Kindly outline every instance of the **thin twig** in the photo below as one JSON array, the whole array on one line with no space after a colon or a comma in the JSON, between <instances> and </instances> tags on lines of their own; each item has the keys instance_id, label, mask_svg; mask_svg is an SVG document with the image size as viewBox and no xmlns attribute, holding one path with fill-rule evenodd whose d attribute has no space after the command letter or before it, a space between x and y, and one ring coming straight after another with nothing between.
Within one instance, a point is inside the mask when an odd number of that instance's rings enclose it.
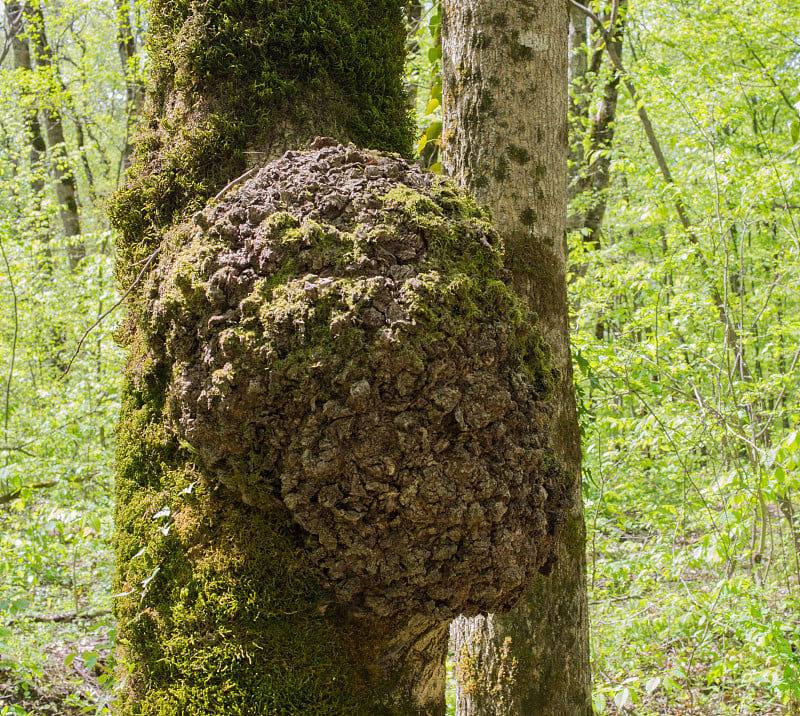
<instances>
[{"instance_id":1,"label":"thin twig","mask_svg":"<svg viewBox=\"0 0 800 716\"><path fill-rule=\"evenodd\" d=\"M217 201L230 189L240 183L246 179L254 173L259 170L260 167L257 166L250 169L242 175L228 183L225 187L223 187L217 195L213 199L213 201Z\"/></svg>"},{"instance_id":2,"label":"thin twig","mask_svg":"<svg viewBox=\"0 0 800 716\"><path fill-rule=\"evenodd\" d=\"M59 378L62 379L68 374L74 361L78 355L86 339L89 335L102 321L122 304L127 297L140 282L149 266L156 257L161 252L161 245L146 259L145 264L136 278L117 302L106 311L85 331L80 340L65 369Z\"/></svg>"},{"instance_id":3,"label":"thin twig","mask_svg":"<svg viewBox=\"0 0 800 716\"><path fill-rule=\"evenodd\" d=\"M3 259L8 277L13 303L14 328L10 363L5 390L4 432L4 441L8 443L8 427L10 411L10 391L15 363L19 327L18 314L18 302L13 277L8 259L2 241L0 241L0 253Z\"/></svg>"}]
</instances>

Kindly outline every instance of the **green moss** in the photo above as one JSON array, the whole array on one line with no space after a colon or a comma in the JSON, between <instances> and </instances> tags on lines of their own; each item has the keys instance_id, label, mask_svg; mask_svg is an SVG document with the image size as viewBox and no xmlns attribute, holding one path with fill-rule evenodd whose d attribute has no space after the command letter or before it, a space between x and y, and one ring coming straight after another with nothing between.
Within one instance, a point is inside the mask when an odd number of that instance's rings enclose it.
<instances>
[{"instance_id":1,"label":"green moss","mask_svg":"<svg viewBox=\"0 0 800 716\"><path fill-rule=\"evenodd\" d=\"M361 682L356 665L342 660L342 644L366 637L343 620L330 619L330 600L306 562L297 536L287 517L253 510L203 478L188 453L165 434L162 417L150 397L128 386L125 396L118 447L117 515L118 591L128 595L117 599L116 612L122 626L119 637L123 660L136 665L136 672L130 677L121 713L143 715L206 716L210 713L241 714L372 714L358 686Z\"/></svg>"},{"instance_id":2,"label":"green moss","mask_svg":"<svg viewBox=\"0 0 800 716\"><path fill-rule=\"evenodd\" d=\"M244 171L247 150L263 161L288 147L305 144L316 135L328 135L363 146L409 154L413 138L409 110L402 85L405 33L398 3L391 0L311 0L301 3L276 3L272 0L205 0L198 2L153 0L149 38L152 76L148 105L140 125L135 162L125 186L109 206L113 222L122 235L119 276L127 284L136 273L128 266L144 259L155 247L159 230L200 207L224 185Z\"/></svg>"},{"instance_id":3,"label":"green moss","mask_svg":"<svg viewBox=\"0 0 800 716\"><path fill-rule=\"evenodd\" d=\"M529 327L530 313L521 299L508 285L504 266L502 239L493 228L489 214L477 206L472 199L455 194L447 181L442 181L434 190L432 200L407 187L394 188L384 199L388 209L395 207L411 217L414 224L423 229L437 263L430 273L418 275L419 284L415 291L420 296L417 304L418 316L427 322L430 330L437 331L439 311L432 311L431 306L447 307L448 321L455 315L463 318L465 325L483 315L505 315L508 324L518 337L515 347L525 358L526 371L537 390L544 397L550 396L558 380L558 374L551 366L550 350ZM481 229L490 237L498 250L491 251L474 240L470 226ZM454 222L444 218L443 207L463 220Z\"/></svg>"}]
</instances>

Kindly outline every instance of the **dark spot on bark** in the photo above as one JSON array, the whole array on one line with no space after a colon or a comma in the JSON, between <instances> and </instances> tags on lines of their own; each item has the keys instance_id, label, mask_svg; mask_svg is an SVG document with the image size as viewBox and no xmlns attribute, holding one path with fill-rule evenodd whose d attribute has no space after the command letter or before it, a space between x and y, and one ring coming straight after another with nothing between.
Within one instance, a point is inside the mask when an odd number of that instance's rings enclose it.
<instances>
[{"instance_id":1,"label":"dark spot on bark","mask_svg":"<svg viewBox=\"0 0 800 716\"><path fill-rule=\"evenodd\" d=\"M531 208L527 208L521 213L520 218L521 223L527 226L532 226L536 223L537 219L537 215L535 211Z\"/></svg>"},{"instance_id":2,"label":"dark spot on bark","mask_svg":"<svg viewBox=\"0 0 800 716\"><path fill-rule=\"evenodd\" d=\"M510 49L509 53L510 59L514 62L521 62L528 61L534 58L536 55L533 48L520 44L517 36L510 41Z\"/></svg>"},{"instance_id":3,"label":"dark spot on bark","mask_svg":"<svg viewBox=\"0 0 800 716\"><path fill-rule=\"evenodd\" d=\"M495 13L491 19L491 23L495 28L499 29L503 29L507 27L509 23L508 16L506 13Z\"/></svg>"},{"instance_id":4,"label":"dark spot on bark","mask_svg":"<svg viewBox=\"0 0 800 716\"><path fill-rule=\"evenodd\" d=\"M541 163L537 163L531 170L531 175L534 179L538 181L542 180L546 176L547 170L547 166Z\"/></svg>"},{"instance_id":5,"label":"dark spot on bark","mask_svg":"<svg viewBox=\"0 0 800 716\"><path fill-rule=\"evenodd\" d=\"M507 153L510 159L516 163L522 165L528 163L530 160L530 154L526 148L511 144L507 148Z\"/></svg>"},{"instance_id":6,"label":"dark spot on bark","mask_svg":"<svg viewBox=\"0 0 800 716\"><path fill-rule=\"evenodd\" d=\"M509 165L508 160L503 157L501 157L492 173L492 175L497 182L502 182L508 177L508 173Z\"/></svg>"},{"instance_id":7,"label":"dark spot on bark","mask_svg":"<svg viewBox=\"0 0 800 716\"><path fill-rule=\"evenodd\" d=\"M472 36L472 43L474 47L481 50L485 50L489 48L492 44L492 36L484 32L475 31Z\"/></svg>"},{"instance_id":8,"label":"dark spot on bark","mask_svg":"<svg viewBox=\"0 0 800 716\"><path fill-rule=\"evenodd\" d=\"M494 97L492 92L483 88L480 92L478 108L478 113L485 116L490 111L491 111L494 105Z\"/></svg>"}]
</instances>

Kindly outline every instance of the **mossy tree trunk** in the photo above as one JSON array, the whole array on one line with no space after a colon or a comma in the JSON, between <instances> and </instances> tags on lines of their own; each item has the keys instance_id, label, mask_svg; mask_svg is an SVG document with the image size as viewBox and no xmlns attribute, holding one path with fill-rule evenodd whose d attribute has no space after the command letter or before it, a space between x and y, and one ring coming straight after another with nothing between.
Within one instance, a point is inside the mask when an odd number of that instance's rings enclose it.
<instances>
[{"instance_id":1,"label":"mossy tree trunk","mask_svg":"<svg viewBox=\"0 0 800 716\"><path fill-rule=\"evenodd\" d=\"M552 575L536 577L519 606L511 614L455 620L453 628L460 683L458 715L578 716L591 714L587 599L585 579L585 530L581 505L581 450L572 380L566 286L567 141L568 5L558 0L535 3L512 0L443 0L443 15L444 167L448 173L491 209L498 229L504 237L515 285L538 315L540 328L552 347L554 361L562 375L551 436L553 447L570 476L574 505Z\"/></svg>"},{"instance_id":2,"label":"mossy tree trunk","mask_svg":"<svg viewBox=\"0 0 800 716\"><path fill-rule=\"evenodd\" d=\"M116 539L120 662L127 677L118 713L194 716L213 714L443 714L447 623L424 617L375 620L354 618L331 598L307 560L299 530L285 513L250 507L203 468L194 450L167 428L165 393L170 367L152 359L147 342L154 339L143 291L168 228L186 219L253 164L262 164L321 135L378 149L407 153L413 136L402 86L405 34L398 0L311 0L276 3L269 0L153 0L150 27L152 78L139 132L134 163L110 210L119 234L117 273L129 312L121 334L130 354L118 437Z\"/></svg>"}]
</instances>

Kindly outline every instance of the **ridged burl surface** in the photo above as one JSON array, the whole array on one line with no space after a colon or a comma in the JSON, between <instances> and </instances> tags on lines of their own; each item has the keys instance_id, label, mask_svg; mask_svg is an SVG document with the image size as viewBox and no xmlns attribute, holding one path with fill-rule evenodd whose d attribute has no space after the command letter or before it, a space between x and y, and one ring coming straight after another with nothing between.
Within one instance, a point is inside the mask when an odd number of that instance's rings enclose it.
<instances>
[{"instance_id":1,"label":"ridged burl surface","mask_svg":"<svg viewBox=\"0 0 800 716\"><path fill-rule=\"evenodd\" d=\"M421 613L443 618L511 608L534 572L547 569L565 507L560 475L548 452L545 435L549 412L545 397L555 381L547 349L521 302L509 291L498 238L486 216L451 184L398 159L319 139L309 152L289 152L240 183L168 237L170 245L147 286L155 357L173 366L168 396L171 427L223 484L240 493L245 502L268 509L287 509L304 533L308 555L338 599L357 613L378 616Z\"/></svg>"}]
</instances>

